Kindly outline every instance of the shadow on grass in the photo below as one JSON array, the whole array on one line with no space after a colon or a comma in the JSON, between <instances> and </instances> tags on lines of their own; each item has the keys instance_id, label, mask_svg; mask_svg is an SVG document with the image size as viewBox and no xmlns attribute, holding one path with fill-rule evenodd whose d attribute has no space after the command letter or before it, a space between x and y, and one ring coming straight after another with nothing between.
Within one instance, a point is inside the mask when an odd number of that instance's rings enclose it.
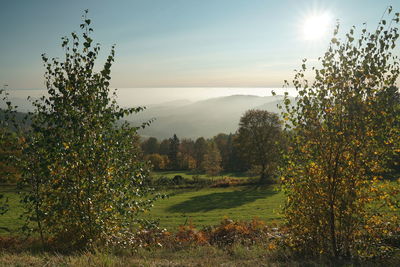
<instances>
[{"instance_id":1,"label":"shadow on grass","mask_svg":"<svg viewBox=\"0 0 400 267\"><path fill-rule=\"evenodd\" d=\"M182 212L186 213L201 212L205 212L210 211L216 209L228 209L238 207L255 201L258 199L265 198L273 195L277 193L272 187L265 189L255 187L240 190L227 192L221 192L198 196L194 196L188 200L172 206L167 210L170 212Z\"/></svg>"}]
</instances>

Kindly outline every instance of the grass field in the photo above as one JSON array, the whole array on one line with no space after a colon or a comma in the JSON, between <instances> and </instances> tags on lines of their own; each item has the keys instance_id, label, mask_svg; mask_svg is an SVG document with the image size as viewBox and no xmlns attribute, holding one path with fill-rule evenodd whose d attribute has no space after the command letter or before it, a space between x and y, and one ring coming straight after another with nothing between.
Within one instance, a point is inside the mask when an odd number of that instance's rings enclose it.
<instances>
[{"instance_id":1,"label":"grass field","mask_svg":"<svg viewBox=\"0 0 400 267\"><path fill-rule=\"evenodd\" d=\"M256 217L267 222L278 222L283 218L279 213L280 207L283 203L283 193L275 190L272 186L264 188L240 186L241 187L215 188L205 188L197 190L193 189L182 189L166 192L169 196L165 199L157 201L151 211L142 215L146 218L151 219L158 219L161 227L174 230L180 225L191 223L197 227L217 224L225 217L237 220L250 220ZM0 193L9 199L10 210L5 214L0 217L0 235L8 235L16 234L17 229L22 225L22 221L19 217L23 210L19 201L19 197L12 186L1 186Z\"/></svg>"},{"instance_id":2,"label":"grass field","mask_svg":"<svg viewBox=\"0 0 400 267\"><path fill-rule=\"evenodd\" d=\"M4 198L8 199L9 211L4 214L5 215L0 215L0 235L6 235L15 233L21 226L23 222L20 218L20 216L23 212L23 208L19 201L19 196L15 190L15 186L1 185L0 188L0 192L4 197Z\"/></svg>"},{"instance_id":3,"label":"grass field","mask_svg":"<svg viewBox=\"0 0 400 267\"><path fill-rule=\"evenodd\" d=\"M180 225L191 223L197 226L203 226L217 224L225 217L237 220L250 220L256 217L267 222L278 222L283 218L279 213L284 200L283 193L276 190L271 186L266 188L248 187L240 187L216 188L206 188L199 190L176 190L166 199L156 202L154 208L144 217L151 218L160 219L160 226L169 229L175 229Z\"/></svg>"},{"instance_id":4,"label":"grass field","mask_svg":"<svg viewBox=\"0 0 400 267\"><path fill-rule=\"evenodd\" d=\"M169 230L176 230L178 226L190 223L197 227L218 224L222 219L227 218L238 220L250 220L254 218L260 219L268 223L278 223L282 222L283 216L280 212L284 201L284 195L273 186L264 187L248 186L231 186L224 188L211 188L207 187L196 189L166 189L167 198L156 201L151 211L141 215L145 218L159 220L160 227L166 228ZM0 217L0 235L11 235L16 234L17 229L22 225L22 221L19 217L23 210L19 201L19 197L16 193L14 187L1 185L0 188L0 193L9 199L10 210L5 214ZM185 172L156 172L152 174L153 176L173 178L176 175L180 175L185 178L191 178L196 174ZM232 174L223 174L224 177L247 179L252 178L244 175Z\"/></svg>"}]
</instances>

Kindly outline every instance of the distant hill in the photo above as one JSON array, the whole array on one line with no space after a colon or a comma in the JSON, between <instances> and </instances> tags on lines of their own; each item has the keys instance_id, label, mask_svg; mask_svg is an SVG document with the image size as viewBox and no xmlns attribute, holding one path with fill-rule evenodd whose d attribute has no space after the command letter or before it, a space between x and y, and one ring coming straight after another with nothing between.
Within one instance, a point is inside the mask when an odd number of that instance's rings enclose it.
<instances>
[{"instance_id":1,"label":"distant hill","mask_svg":"<svg viewBox=\"0 0 400 267\"><path fill-rule=\"evenodd\" d=\"M196 102L192 102L187 100L178 100L150 106L144 111L124 118L134 125L139 125L148 120L155 119L149 127L139 131L142 136L152 136L161 139L172 137L175 133L180 138L190 138L194 139L202 136L208 138L214 136L219 133L232 133L236 132L240 118L248 109L261 109L280 114L276 104L282 103L283 96L273 96L263 97L251 95L233 95L231 96L212 98ZM18 112L16 116L17 122L21 122L26 113ZM0 110L0 120L4 119L3 111ZM28 122L28 128L30 123Z\"/></svg>"},{"instance_id":2,"label":"distant hill","mask_svg":"<svg viewBox=\"0 0 400 267\"><path fill-rule=\"evenodd\" d=\"M250 109L261 109L273 112L280 113L277 107L277 103L282 103L283 96L274 96L262 97L250 95L232 95L232 96L213 98L197 102L183 101L177 101L165 103L148 107L145 111L125 118L137 126L142 122L155 118L156 119L150 126L140 131L140 135L151 136L161 139L170 137L175 133L178 137L183 138L211 137L219 133L233 133L237 130L239 121L244 112Z\"/></svg>"}]
</instances>

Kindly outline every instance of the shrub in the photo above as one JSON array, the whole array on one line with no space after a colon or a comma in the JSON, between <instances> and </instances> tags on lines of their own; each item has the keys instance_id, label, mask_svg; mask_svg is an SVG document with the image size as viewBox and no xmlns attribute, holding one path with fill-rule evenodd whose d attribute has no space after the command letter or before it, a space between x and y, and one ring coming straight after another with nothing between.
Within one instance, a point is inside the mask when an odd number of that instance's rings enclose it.
<instances>
[{"instance_id":1,"label":"shrub","mask_svg":"<svg viewBox=\"0 0 400 267\"><path fill-rule=\"evenodd\" d=\"M209 239L211 244L224 247L225 246L231 246L234 244L239 243L243 245L253 245L257 243L268 243L268 237L267 233L269 229L262 221L255 219L249 222L236 222L232 220L228 219L224 219L219 225L209 230Z\"/></svg>"},{"instance_id":2,"label":"shrub","mask_svg":"<svg viewBox=\"0 0 400 267\"><path fill-rule=\"evenodd\" d=\"M175 175L172 180L173 184L178 185L180 185L184 183L185 181L185 179L180 175Z\"/></svg>"}]
</instances>

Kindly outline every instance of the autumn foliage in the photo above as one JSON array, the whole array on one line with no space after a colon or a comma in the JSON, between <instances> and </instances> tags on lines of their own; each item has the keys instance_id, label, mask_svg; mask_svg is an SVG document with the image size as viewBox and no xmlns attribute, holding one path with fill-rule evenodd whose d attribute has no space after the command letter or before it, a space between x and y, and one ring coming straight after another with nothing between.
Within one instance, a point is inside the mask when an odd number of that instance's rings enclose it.
<instances>
[{"instance_id":1,"label":"autumn foliage","mask_svg":"<svg viewBox=\"0 0 400 267\"><path fill-rule=\"evenodd\" d=\"M339 26L337 26L327 51L319 60L321 67L312 69L314 77L312 81L306 80L307 68L305 59L301 69L296 72L293 83L298 92L297 105L293 106L287 98L283 114L287 129L291 134L290 146L286 158L286 164L282 169L283 174L281 178L287 197L285 212L289 232L288 245L302 255L369 258L384 255L394 250L393 246L385 242L383 236L393 232L398 225L400 214L395 204L396 193L394 189L400 185L383 180L387 162L398 149L400 132L398 126L398 114L399 109L397 81L399 76L399 62L393 51L399 36L398 30L399 12L388 21L382 20L375 31L370 33L364 28L359 35L354 27L346 34L343 40L339 37Z\"/></svg>"}]
</instances>

